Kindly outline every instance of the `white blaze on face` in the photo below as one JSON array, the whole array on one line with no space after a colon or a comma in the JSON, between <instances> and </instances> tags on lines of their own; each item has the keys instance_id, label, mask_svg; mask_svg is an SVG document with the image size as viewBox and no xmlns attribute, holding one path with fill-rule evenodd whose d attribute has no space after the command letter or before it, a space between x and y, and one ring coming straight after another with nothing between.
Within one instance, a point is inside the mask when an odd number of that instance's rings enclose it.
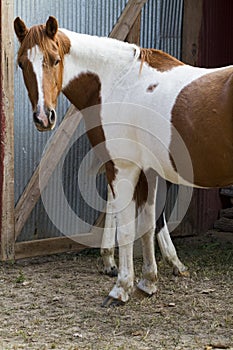
<instances>
[{"instance_id":1,"label":"white blaze on face","mask_svg":"<svg viewBox=\"0 0 233 350\"><path fill-rule=\"evenodd\" d=\"M41 51L37 45L30 49L28 51L28 58L32 64L34 72L36 76L38 91L38 105L40 108L40 114L42 110L43 112L44 106L43 86L43 55Z\"/></svg>"}]
</instances>

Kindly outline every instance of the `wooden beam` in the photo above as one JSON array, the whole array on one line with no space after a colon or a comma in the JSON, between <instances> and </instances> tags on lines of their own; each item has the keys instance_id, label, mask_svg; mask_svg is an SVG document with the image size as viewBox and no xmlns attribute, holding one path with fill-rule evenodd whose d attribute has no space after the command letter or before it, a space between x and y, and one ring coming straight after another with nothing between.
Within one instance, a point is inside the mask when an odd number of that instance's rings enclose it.
<instances>
[{"instance_id":1,"label":"wooden beam","mask_svg":"<svg viewBox=\"0 0 233 350\"><path fill-rule=\"evenodd\" d=\"M141 13L140 13L135 21L126 38L125 41L130 42L128 43L133 43L139 46L140 44L140 36L141 18Z\"/></svg>"},{"instance_id":2,"label":"wooden beam","mask_svg":"<svg viewBox=\"0 0 233 350\"><path fill-rule=\"evenodd\" d=\"M109 36L113 38L124 41L129 33L132 27L140 14L143 7L147 0L129 0L126 6Z\"/></svg>"},{"instance_id":3,"label":"wooden beam","mask_svg":"<svg viewBox=\"0 0 233 350\"><path fill-rule=\"evenodd\" d=\"M85 238L85 241L88 246L81 243L80 233L75 235L58 237L49 238L37 240L28 241L24 242L15 242L15 259L29 258L39 256L55 254L67 252L77 251L77 252L92 246L93 240L96 244L98 248L102 240L103 229L105 221L105 213L102 213L96 221L91 230L89 234L84 234ZM87 243L89 239L90 244Z\"/></svg>"},{"instance_id":4,"label":"wooden beam","mask_svg":"<svg viewBox=\"0 0 233 350\"><path fill-rule=\"evenodd\" d=\"M87 247L77 242L77 237L73 236L70 237L59 237L28 241L26 242L19 242L15 243L15 259L29 258L38 256L42 256L61 253L68 252L77 251L81 251Z\"/></svg>"},{"instance_id":5,"label":"wooden beam","mask_svg":"<svg viewBox=\"0 0 233 350\"><path fill-rule=\"evenodd\" d=\"M21 231L29 216L31 212L35 206L39 198L41 193L46 186L52 174L60 160L75 131L76 131L81 119L81 114L76 110L74 106L71 106L65 116L59 127L55 133L52 140L42 158L38 166L32 176L29 182L19 200L15 208L15 235L17 239L17 237ZM40 181L38 180L40 175Z\"/></svg>"},{"instance_id":6,"label":"wooden beam","mask_svg":"<svg viewBox=\"0 0 233 350\"><path fill-rule=\"evenodd\" d=\"M15 239L14 228L14 128L14 47L14 40L12 27L13 19L13 0L1 0L1 12L0 16L1 20L1 60L0 64L1 68L0 80L1 78L0 116L1 120L0 127L1 127L0 134L0 173L0 226L1 248L1 260L10 260L14 258L14 243Z\"/></svg>"},{"instance_id":7,"label":"wooden beam","mask_svg":"<svg viewBox=\"0 0 233 350\"><path fill-rule=\"evenodd\" d=\"M182 43L182 61L193 66L197 66L198 62L199 44L199 38L201 27L202 16L203 0L189 1L191 0L184 0L183 28Z\"/></svg>"}]
</instances>

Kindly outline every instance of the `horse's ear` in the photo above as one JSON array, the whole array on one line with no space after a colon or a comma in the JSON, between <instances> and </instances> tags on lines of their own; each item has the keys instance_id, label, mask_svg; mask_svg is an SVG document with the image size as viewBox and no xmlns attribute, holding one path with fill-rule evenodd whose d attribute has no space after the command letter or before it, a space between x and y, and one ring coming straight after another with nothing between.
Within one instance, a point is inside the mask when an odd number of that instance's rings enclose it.
<instances>
[{"instance_id":1,"label":"horse's ear","mask_svg":"<svg viewBox=\"0 0 233 350\"><path fill-rule=\"evenodd\" d=\"M23 41L28 32L28 29L25 24L20 18L21 17L17 17L14 21L14 29L18 39L20 43Z\"/></svg>"},{"instance_id":2,"label":"horse's ear","mask_svg":"<svg viewBox=\"0 0 233 350\"><path fill-rule=\"evenodd\" d=\"M52 39L53 39L56 34L58 30L58 23L56 18L52 16L50 16L46 23L46 32L48 36Z\"/></svg>"}]
</instances>

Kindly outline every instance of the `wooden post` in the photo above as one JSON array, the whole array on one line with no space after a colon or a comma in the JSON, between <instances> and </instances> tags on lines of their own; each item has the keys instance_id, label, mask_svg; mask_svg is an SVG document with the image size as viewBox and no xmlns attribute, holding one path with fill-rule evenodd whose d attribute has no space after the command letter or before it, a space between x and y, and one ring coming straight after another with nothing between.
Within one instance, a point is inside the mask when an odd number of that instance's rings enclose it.
<instances>
[{"instance_id":1,"label":"wooden post","mask_svg":"<svg viewBox=\"0 0 233 350\"><path fill-rule=\"evenodd\" d=\"M140 44L140 36L141 18L141 12L136 19L130 31L125 40L126 41L130 43L133 43L139 46Z\"/></svg>"},{"instance_id":2,"label":"wooden post","mask_svg":"<svg viewBox=\"0 0 233 350\"><path fill-rule=\"evenodd\" d=\"M203 0L189 1L191 0L184 0L183 28L182 52L182 62L195 66L197 66L198 61L199 43L199 37L200 33L202 16Z\"/></svg>"},{"instance_id":3,"label":"wooden post","mask_svg":"<svg viewBox=\"0 0 233 350\"><path fill-rule=\"evenodd\" d=\"M144 5L147 1L148 0L129 0L125 8L113 29L109 36L113 38L116 38L123 41L126 40L126 39L136 20L138 21L138 16L140 16L141 11Z\"/></svg>"},{"instance_id":4,"label":"wooden post","mask_svg":"<svg viewBox=\"0 0 233 350\"><path fill-rule=\"evenodd\" d=\"M1 0L0 4L1 32L1 48L0 77L1 81L0 110L0 226L1 248L1 260L9 260L14 259L14 243L15 239L14 228L14 132L13 128L14 122L14 55L13 43L14 41L12 23L13 25L13 0Z\"/></svg>"}]
</instances>

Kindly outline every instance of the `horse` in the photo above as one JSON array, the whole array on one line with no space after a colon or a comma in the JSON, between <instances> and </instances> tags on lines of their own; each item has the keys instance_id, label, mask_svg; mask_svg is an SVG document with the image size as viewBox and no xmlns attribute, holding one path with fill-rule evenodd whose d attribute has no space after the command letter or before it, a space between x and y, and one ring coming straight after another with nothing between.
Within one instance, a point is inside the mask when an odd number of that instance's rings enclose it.
<instances>
[{"instance_id":1,"label":"horse","mask_svg":"<svg viewBox=\"0 0 233 350\"><path fill-rule=\"evenodd\" d=\"M18 16L14 22L15 32L20 43L18 54L18 65L22 69L25 83L33 109L33 118L36 128L40 131L52 130L56 123L56 100L61 91L76 108L82 111L89 140L97 155L104 165L109 188L107 206L109 218L114 217L117 227L117 240L119 247L119 270L116 282L103 304L107 306L125 304L134 290L133 247L136 230L145 233L141 236L143 256L142 276L137 287L148 295L153 295L157 289L157 267L154 254L154 231L146 221L155 222L154 205L157 193L154 177L158 176L172 183L197 188L214 188L227 186L233 183L233 120L233 66L208 69L190 66L159 50L142 48L136 45L112 39L81 34L59 28L56 17L50 16L45 25L37 25L29 29ZM148 182L148 195L137 202L141 210L136 221L136 200L135 191L142 170ZM105 226L105 230L111 233L111 228Z\"/></svg>"},{"instance_id":2,"label":"horse","mask_svg":"<svg viewBox=\"0 0 233 350\"><path fill-rule=\"evenodd\" d=\"M179 259L175 248L170 237L169 232L167 227L163 210L158 217L156 227L153 215L148 215L144 214L144 220L151 223L150 230L155 231L156 229L158 243L163 257L173 268L173 272L175 275L188 276L187 268ZM115 236L116 225L115 218L107 213L106 220L101 249L101 253L104 265L103 272L112 277L117 276L118 270L114 258ZM148 191L146 179L142 171L141 173L136 188L135 195L137 206L140 210L140 198L146 200L147 193ZM28 72L29 67L25 68L26 63L24 63L23 53L17 55L21 57L19 64L23 71L26 86L29 86L29 82L31 78ZM15 24L16 33L21 43L25 38L21 36L21 31L25 29L27 33L26 26L18 19L16 19ZM55 116L55 111L47 109L48 117L52 129L53 127L53 123ZM41 131L41 127L36 119L36 109L34 106L34 119L39 130ZM37 94L32 89L28 89L29 93L30 100L33 101L33 97L30 97L33 94ZM155 182L159 180L154 176L153 181L155 187ZM54 65L59 65L56 61ZM157 197L162 197L162 192L161 194ZM162 188L161 184L158 188ZM108 230L110 226L112 230Z\"/></svg>"}]
</instances>

